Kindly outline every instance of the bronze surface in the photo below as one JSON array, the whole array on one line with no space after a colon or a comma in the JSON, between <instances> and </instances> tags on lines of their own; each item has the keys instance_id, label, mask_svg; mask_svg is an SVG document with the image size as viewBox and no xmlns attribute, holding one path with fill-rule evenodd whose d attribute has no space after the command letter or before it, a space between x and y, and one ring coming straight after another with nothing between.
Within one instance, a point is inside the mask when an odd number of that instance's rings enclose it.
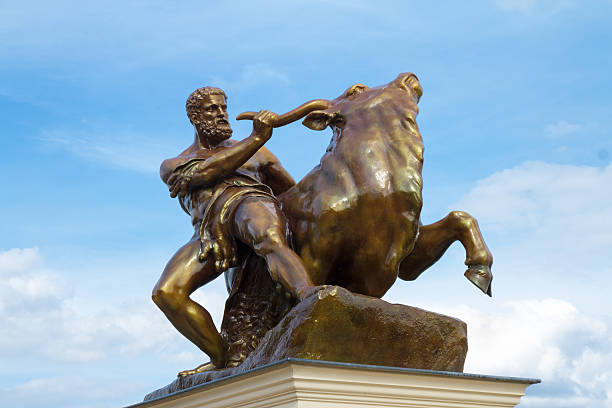
<instances>
[{"instance_id":1,"label":"bronze surface","mask_svg":"<svg viewBox=\"0 0 612 408\"><path fill-rule=\"evenodd\" d=\"M386 85L370 88L362 84L355 84L333 101L312 101L285 115L297 119L305 115L304 125L314 130L333 129L332 139L318 166L294 186L278 196L295 237L296 249L315 285L330 284L342 286L354 292L377 297L383 296L397 278L413 280L439 259L453 242L460 241L466 249L466 276L484 292L490 295L492 256L485 244L475 219L465 212L454 211L442 220L430 225L421 226L423 143L416 121L418 110L417 104L423 92L417 77L411 73L403 73ZM254 118L255 112L244 112L237 119Z\"/></svg>"},{"instance_id":2,"label":"bronze surface","mask_svg":"<svg viewBox=\"0 0 612 408\"><path fill-rule=\"evenodd\" d=\"M242 113L237 119L253 119L253 133L242 141L230 140L231 130L227 117L225 93L217 88L202 88L194 92L187 101L188 116L195 129L195 142L177 157L163 161L160 175L192 220L195 235L170 260L153 292L153 299L179 331L211 357L212 365L204 365L201 370L237 365L258 347L264 334L277 324L294 304L320 288L313 285L338 285L358 294L381 298L397 279L413 280L439 259L453 242L460 241L466 250L466 277L484 292L490 295L492 257L482 237L476 220L467 213L455 210L436 223L421 226L423 143L416 121L422 89L416 75L406 72L386 85L370 88L361 84L353 85L335 100L312 100L281 116L266 111ZM319 164L296 184L279 162L263 145L272 136L272 130L302 118L305 126L315 130L332 129L332 139ZM224 271L230 292L221 332L217 331L208 312L188 297L193 291L215 278Z\"/></svg>"},{"instance_id":3,"label":"bronze surface","mask_svg":"<svg viewBox=\"0 0 612 408\"><path fill-rule=\"evenodd\" d=\"M222 378L246 372L252 369L289 358L295 358L394 367L426 369L450 372L462 372L467 351L466 323L453 318L413 307L388 303L380 299L356 294L337 286L327 286L298 304L274 327L267 331L260 344L240 365L179 378L167 386L148 395L145 400L161 396Z\"/></svg>"},{"instance_id":4,"label":"bronze surface","mask_svg":"<svg viewBox=\"0 0 612 408\"><path fill-rule=\"evenodd\" d=\"M274 195L281 193L295 183L276 158L263 145L272 135L272 123L277 116L269 111L261 111L253 117L253 134L241 141L229 140L232 132L227 117L226 96L221 89L207 87L196 90L188 99L186 106L189 118L195 129L194 143L178 156L164 161L161 166L160 175L169 188L171 197L178 197L182 208L190 215L194 229L194 235L169 261L153 291L153 300L179 332L210 356L212 365L202 365L199 370L224 367L228 364L228 343L217 330L208 311L189 297L194 291L217 277L230 267L236 266L247 257L240 257L240 253L252 252L263 259L272 279L282 285L294 297L299 299L306 295L312 283L301 261L288 244L286 222ZM183 374L193 374L192 369Z\"/></svg>"}]
</instances>

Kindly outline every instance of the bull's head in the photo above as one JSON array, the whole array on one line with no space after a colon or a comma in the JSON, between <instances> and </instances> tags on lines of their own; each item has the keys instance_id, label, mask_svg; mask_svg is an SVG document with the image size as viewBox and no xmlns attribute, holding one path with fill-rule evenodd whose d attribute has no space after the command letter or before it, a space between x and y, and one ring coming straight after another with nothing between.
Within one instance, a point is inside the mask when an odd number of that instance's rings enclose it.
<instances>
[{"instance_id":1,"label":"bull's head","mask_svg":"<svg viewBox=\"0 0 612 408\"><path fill-rule=\"evenodd\" d=\"M306 116L302 124L314 130L322 130L329 126L336 128L342 128L349 126L367 127L367 122L376 123L381 121L369 116L380 114L374 112L386 112L385 115L396 115L413 122L418 111L417 104L423 92L416 75L409 73L402 73L394 80L386 85L370 88L362 84L356 84L351 86L339 97L331 101L322 99L310 101L287 113L279 116L273 126L278 127L283 126ZM237 116L236 120L251 119L255 116L255 112L245 112Z\"/></svg>"}]
</instances>

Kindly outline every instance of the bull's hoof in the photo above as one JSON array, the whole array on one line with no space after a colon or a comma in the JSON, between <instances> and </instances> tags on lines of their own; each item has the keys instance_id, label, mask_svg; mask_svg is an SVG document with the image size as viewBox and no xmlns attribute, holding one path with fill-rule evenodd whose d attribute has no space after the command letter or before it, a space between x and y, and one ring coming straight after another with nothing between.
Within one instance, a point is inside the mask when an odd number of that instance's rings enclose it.
<instances>
[{"instance_id":1,"label":"bull's hoof","mask_svg":"<svg viewBox=\"0 0 612 408\"><path fill-rule=\"evenodd\" d=\"M482 265L473 265L468 268L464 274L465 277L476 286L484 293L491 297L492 297L491 286L491 282L493 278L490 267Z\"/></svg>"},{"instance_id":2,"label":"bull's hoof","mask_svg":"<svg viewBox=\"0 0 612 408\"><path fill-rule=\"evenodd\" d=\"M201 364L201 365L194 369L182 371L178 373L177 377L185 377L199 373L207 371L211 371L216 369L216 368L212 362L208 362L208 363Z\"/></svg>"}]
</instances>

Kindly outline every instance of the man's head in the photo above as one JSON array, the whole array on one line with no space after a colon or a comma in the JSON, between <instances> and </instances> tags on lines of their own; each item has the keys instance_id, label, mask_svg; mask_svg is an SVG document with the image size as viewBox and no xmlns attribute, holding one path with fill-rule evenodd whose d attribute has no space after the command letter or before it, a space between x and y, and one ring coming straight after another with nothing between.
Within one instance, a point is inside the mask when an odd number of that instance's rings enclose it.
<instances>
[{"instance_id":1,"label":"man's head","mask_svg":"<svg viewBox=\"0 0 612 408\"><path fill-rule=\"evenodd\" d=\"M232 134L232 130L228 120L227 109L227 97L222 89L211 87L204 87L196 90L189 96L186 102L186 110L190 121L195 127L200 139L205 138L205 140L210 147L215 146L224 140L230 138Z\"/></svg>"}]
</instances>

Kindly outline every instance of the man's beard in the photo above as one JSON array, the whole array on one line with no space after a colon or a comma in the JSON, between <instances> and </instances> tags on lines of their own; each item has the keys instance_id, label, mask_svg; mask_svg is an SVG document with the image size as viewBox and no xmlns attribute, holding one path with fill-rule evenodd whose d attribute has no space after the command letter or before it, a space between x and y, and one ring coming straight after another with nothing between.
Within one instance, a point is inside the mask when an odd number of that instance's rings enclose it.
<instances>
[{"instance_id":1,"label":"man's beard","mask_svg":"<svg viewBox=\"0 0 612 408\"><path fill-rule=\"evenodd\" d=\"M226 127L219 127L215 122L211 121L202 121L197 125L198 132L201 136L205 137L211 147L215 146L225 140L229 139L233 132L228 123Z\"/></svg>"}]
</instances>

